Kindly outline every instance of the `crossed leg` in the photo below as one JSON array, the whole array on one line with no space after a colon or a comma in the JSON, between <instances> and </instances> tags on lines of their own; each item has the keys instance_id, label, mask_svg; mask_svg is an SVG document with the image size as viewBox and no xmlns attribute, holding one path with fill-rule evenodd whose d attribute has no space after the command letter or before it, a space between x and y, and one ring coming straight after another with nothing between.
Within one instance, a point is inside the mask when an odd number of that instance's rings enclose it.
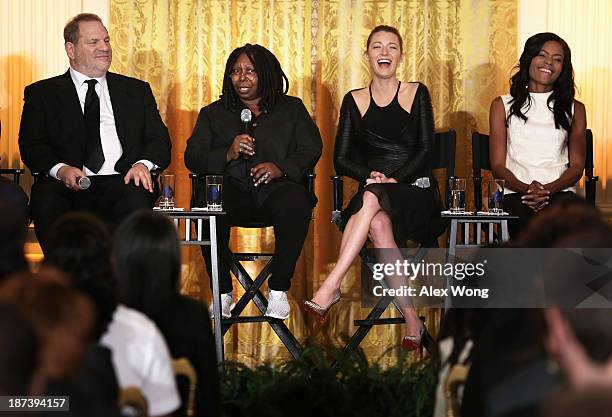
<instances>
[{"instance_id":1,"label":"crossed leg","mask_svg":"<svg viewBox=\"0 0 612 417\"><path fill-rule=\"evenodd\" d=\"M313 302L325 308L331 304L335 291L339 289L342 281L351 264L360 251L369 235L375 248L384 249L395 249L400 253L393 237L391 218L382 210L376 195L366 190L363 194L363 204L361 209L350 218L345 228L342 238L338 260L327 278L312 298ZM401 309L406 321L406 330L408 335L419 336L421 331L422 325L414 309L408 306L405 300L400 300Z\"/></svg>"}]
</instances>

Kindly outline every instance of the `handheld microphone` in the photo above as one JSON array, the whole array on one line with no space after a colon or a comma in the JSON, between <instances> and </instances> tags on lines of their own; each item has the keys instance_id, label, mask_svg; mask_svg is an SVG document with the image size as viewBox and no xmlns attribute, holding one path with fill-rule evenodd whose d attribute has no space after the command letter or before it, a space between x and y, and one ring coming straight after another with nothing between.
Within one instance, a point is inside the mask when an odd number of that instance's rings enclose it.
<instances>
[{"instance_id":1,"label":"handheld microphone","mask_svg":"<svg viewBox=\"0 0 612 417\"><path fill-rule=\"evenodd\" d=\"M244 108L241 112L240 116L241 120L244 124L244 132L245 134L249 134L249 123L251 122L252 118L252 113L249 108Z\"/></svg>"},{"instance_id":2,"label":"handheld microphone","mask_svg":"<svg viewBox=\"0 0 612 417\"><path fill-rule=\"evenodd\" d=\"M251 122L252 118L252 113L250 109L246 108L241 111L241 112L240 116L241 120L244 124L244 133L248 135L249 133L249 123ZM241 159L248 159L247 155L243 154Z\"/></svg>"},{"instance_id":3,"label":"handheld microphone","mask_svg":"<svg viewBox=\"0 0 612 417\"><path fill-rule=\"evenodd\" d=\"M91 185L91 181L88 177L84 176L86 177L78 177L77 183L82 190L88 189Z\"/></svg>"}]
</instances>

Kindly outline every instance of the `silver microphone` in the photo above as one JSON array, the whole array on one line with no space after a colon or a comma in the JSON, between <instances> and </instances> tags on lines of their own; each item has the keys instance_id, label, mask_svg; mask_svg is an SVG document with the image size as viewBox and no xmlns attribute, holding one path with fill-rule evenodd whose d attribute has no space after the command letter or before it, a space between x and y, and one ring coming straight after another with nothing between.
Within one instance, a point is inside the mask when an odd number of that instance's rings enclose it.
<instances>
[{"instance_id":1,"label":"silver microphone","mask_svg":"<svg viewBox=\"0 0 612 417\"><path fill-rule=\"evenodd\" d=\"M91 184L91 180L87 177L86 176L84 177L78 177L78 181L77 181L80 188L84 190L89 188Z\"/></svg>"},{"instance_id":2,"label":"silver microphone","mask_svg":"<svg viewBox=\"0 0 612 417\"><path fill-rule=\"evenodd\" d=\"M251 122L252 118L252 113L250 109L246 108L241 111L241 112L240 116L241 120L244 124L244 132L242 132L248 135L249 135L249 123ZM248 159L248 157L246 154L242 154L242 159Z\"/></svg>"},{"instance_id":3,"label":"silver microphone","mask_svg":"<svg viewBox=\"0 0 612 417\"><path fill-rule=\"evenodd\" d=\"M242 110L240 115L241 121L245 124L244 133L249 134L248 129L250 121L251 123L252 117L252 112L247 108L246 108Z\"/></svg>"}]
</instances>

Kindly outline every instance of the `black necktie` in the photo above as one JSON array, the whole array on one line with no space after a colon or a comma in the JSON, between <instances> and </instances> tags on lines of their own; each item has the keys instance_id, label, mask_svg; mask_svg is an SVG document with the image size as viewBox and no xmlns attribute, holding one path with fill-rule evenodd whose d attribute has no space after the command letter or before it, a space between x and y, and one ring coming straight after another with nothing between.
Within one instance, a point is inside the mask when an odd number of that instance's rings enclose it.
<instances>
[{"instance_id":1,"label":"black necktie","mask_svg":"<svg viewBox=\"0 0 612 417\"><path fill-rule=\"evenodd\" d=\"M88 89L86 95L84 107L84 115L87 137L85 166L94 173L98 173L105 160L101 144L100 129L100 103L99 98L95 91L95 86L98 80L90 79L85 81L88 85Z\"/></svg>"}]
</instances>

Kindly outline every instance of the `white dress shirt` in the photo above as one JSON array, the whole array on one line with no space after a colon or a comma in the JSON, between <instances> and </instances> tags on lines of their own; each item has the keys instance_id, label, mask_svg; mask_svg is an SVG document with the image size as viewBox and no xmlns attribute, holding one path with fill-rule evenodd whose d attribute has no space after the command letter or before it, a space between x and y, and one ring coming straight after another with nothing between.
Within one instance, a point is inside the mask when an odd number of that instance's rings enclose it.
<instances>
[{"instance_id":1,"label":"white dress shirt","mask_svg":"<svg viewBox=\"0 0 612 417\"><path fill-rule=\"evenodd\" d=\"M99 81L95 86L95 90L99 97L100 105L100 130L101 144L105 160L97 175L84 166L81 168L87 176L120 174L114 168L116 163L122 155L122 146L117 134L112 104L106 78L106 76L98 78L89 77L75 70L71 67L69 70L71 77L76 89L82 111L84 111L85 100L88 88L88 84L84 81L91 79ZM57 174L60 168L68 164L60 163L51 168L49 175L57 179ZM135 163L142 163L150 170L156 168L156 165L147 160L140 160Z\"/></svg>"}]
</instances>

